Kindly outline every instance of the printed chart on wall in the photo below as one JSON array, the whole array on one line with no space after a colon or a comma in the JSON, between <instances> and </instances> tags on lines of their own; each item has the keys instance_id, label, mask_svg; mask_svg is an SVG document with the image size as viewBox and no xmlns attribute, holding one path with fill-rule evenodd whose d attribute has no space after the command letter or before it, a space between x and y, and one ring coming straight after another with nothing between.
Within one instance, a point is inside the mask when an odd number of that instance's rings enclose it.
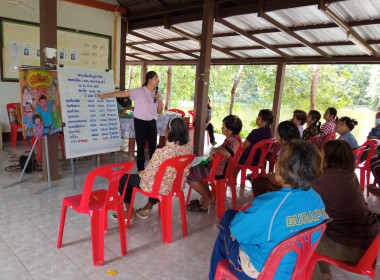
<instances>
[{"instance_id":1,"label":"printed chart on wall","mask_svg":"<svg viewBox=\"0 0 380 280\"><path fill-rule=\"evenodd\" d=\"M60 92L62 108L62 116L66 155L67 158L72 158L109 152L119 151L121 146L120 128L116 100L114 98L102 100L98 98L97 93L114 92L113 75L112 71L94 69L72 66L61 66L58 70L58 79L60 82Z\"/></svg>"}]
</instances>

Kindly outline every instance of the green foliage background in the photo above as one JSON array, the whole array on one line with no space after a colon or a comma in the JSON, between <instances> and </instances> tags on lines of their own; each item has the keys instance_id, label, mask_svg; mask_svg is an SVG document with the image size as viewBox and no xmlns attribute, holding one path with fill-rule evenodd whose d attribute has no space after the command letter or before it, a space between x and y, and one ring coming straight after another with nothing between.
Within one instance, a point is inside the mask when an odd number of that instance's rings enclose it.
<instances>
[{"instance_id":1,"label":"green foliage background","mask_svg":"<svg viewBox=\"0 0 380 280\"><path fill-rule=\"evenodd\" d=\"M335 107L339 110L345 108L366 107L375 111L380 95L380 66L376 65L321 65L320 76L320 82L317 88L316 107L322 114L327 107ZM273 65L268 66L250 65L245 65L240 81L236 90L235 99L234 114L238 115L243 121L243 130L241 134L244 138L255 126L255 121L258 111L263 108L272 108L273 97L277 67ZM314 65L287 65L282 100L281 120L284 114L287 118L291 118L291 112L295 109L309 110L310 104L309 96L313 69ZM215 129L220 132L221 121L229 112L232 84L239 70L240 65L225 65L223 66L211 66L210 73L209 95L213 106L213 121ZM171 98L171 108L179 108L186 111L193 109L193 104L195 88L195 66L173 66L173 78ZM168 66L149 66L148 71L153 70L160 75L160 92L166 97L166 80ZM141 70L140 66L134 66L133 71L132 88L141 86ZM127 80L129 71L127 66L126 73Z\"/></svg>"}]
</instances>

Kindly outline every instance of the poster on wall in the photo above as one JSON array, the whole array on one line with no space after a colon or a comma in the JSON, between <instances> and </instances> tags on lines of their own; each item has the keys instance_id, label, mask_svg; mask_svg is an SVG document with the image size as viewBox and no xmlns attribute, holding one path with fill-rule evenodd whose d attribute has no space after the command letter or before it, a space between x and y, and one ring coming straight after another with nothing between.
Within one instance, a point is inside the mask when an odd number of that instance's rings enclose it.
<instances>
[{"instance_id":1,"label":"poster on wall","mask_svg":"<svg viewBox=\"0 0 380 280\"><path fill-rule=\"evenodd\" d=\"M60 132L62 131L61 105L60 101L57 72L55 71L45 70L34 68L19 68L19 80L21 96L21 118L23 134L25 138L40 137Z\"/></svg>"},{"instance_id":2,"label":"poster on wall","mask_svg":"<svg viewBox=\"0 0 380 280\"><path fill-rule=\"evenodd\" d=\"M115 91L112 71L72 66L63 65L58 68L58 76L60 83L60 92L62 108L62 115L66 158L73 158L110 152L119 151L121 146L121 142L120 127L116 99L114 98L102 100L97 96L97 93L105 93Z\"/></svg>"}]
</instances>

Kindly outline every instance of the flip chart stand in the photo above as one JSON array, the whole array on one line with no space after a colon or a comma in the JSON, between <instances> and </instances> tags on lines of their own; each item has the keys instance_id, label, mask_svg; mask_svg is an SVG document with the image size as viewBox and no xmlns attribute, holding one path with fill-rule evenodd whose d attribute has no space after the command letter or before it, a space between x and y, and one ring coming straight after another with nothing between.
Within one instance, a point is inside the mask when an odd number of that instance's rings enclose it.
<instances>
[{"instance_id":1,"label":"flip chart stand","mask_svg":"<svg viewBox=\"0 0 380 280\"><path fill-rule=\"evenodd\" d=\"M36 194L39 194L45 191L55 187L61 184L63 184L63 182L59 182L53 185L51 185L50 176L49 156L48 149L48 144L47 137L45 134L45 144L46 160L47 168L48 182L48 186L36 192ZM36 140L35 144L37 142Z\"/></svg>"}]
</instances>

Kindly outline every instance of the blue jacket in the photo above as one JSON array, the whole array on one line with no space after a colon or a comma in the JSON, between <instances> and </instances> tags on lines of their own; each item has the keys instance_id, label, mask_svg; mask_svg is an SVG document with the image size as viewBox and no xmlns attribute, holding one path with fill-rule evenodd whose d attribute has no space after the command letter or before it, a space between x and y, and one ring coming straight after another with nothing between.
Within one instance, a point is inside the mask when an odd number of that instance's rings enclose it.
<instances>
[{"instance_id":1,"label":"blue jacket","mask_svg":"<svg viewBox=\"0 0 380 280\"><path fill-rule=\"evenodd\" d=\"M232 234L238 242L242 250L248 255L253 266L259 271L261 271L269 255L274 247L283 240L306 228L314 226L324 221L328 216L325 211L325 206L320 196L312 189L305 191L301 189L282 188L282 190L266 193L255 198L253 204L245 211L238 212L230 224L230 229ZM274 279L290 279L296 260L296 253L290 253L283 258L278 268ZM313 239L319 238L319 234L314 234Z\"/></svg>"}]
</instances>

